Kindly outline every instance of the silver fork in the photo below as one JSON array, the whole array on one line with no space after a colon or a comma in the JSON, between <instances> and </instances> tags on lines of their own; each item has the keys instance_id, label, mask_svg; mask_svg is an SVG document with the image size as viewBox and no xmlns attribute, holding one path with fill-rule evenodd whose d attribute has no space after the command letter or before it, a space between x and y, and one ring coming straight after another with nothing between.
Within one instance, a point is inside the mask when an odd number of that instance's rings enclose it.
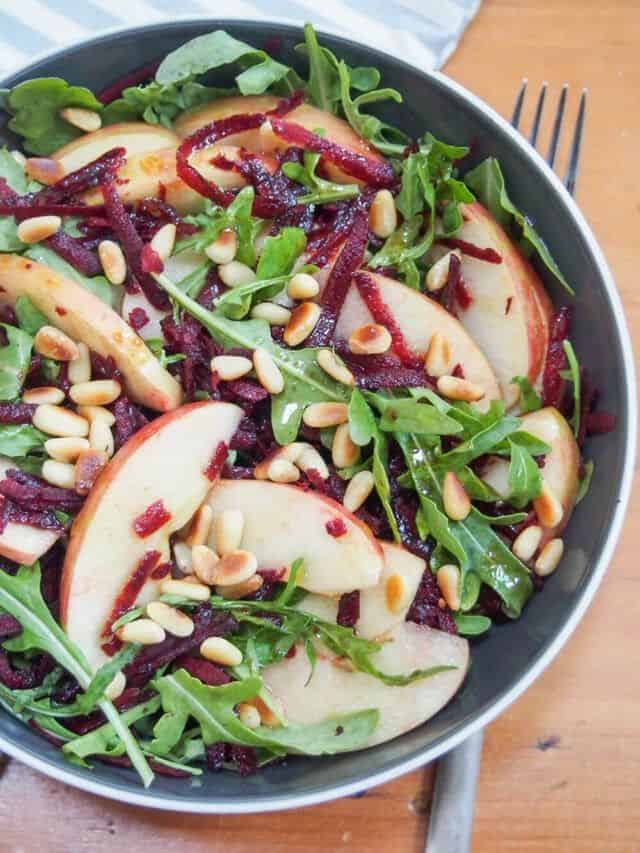
<instances>
[{"instance_id":1,"label":"silver fork","mask_svg":"<svg viewBox=\"0 0 640 853\"><path fill-rule=\"evenodd\" d=\"M481 760L483 733L481 729L438 760L425 853L470 853L476 789ZM575 193L585 121L587 90L583 88L575 124L564 183L571 196ZM550 167L554 169L566 108L568 85L564 83L559 96L546 159ZM528 140L534 148L537 144L548 87L546 81L541 87ZM511 123L515 130L519 127L528 84L527 79L523 79L516 98Z\"/></svg>"}]
</instances>

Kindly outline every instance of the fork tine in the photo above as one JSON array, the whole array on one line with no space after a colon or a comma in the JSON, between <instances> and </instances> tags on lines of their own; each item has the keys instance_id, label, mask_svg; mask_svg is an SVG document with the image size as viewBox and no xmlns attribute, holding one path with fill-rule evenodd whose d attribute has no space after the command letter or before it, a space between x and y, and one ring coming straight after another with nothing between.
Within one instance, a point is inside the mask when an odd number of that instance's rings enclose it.
<instances>
[{"instance_id":1,"label":"fork tine","mask_svg":"<svg viewBox=\"0 0 640 853\"><path fill-rule=\"evenodd\" d=\"M565 179L565 184L570 195L574 196L580 157L582 139L584 127L586 108L587 89L583 88L581 96L578 113L571 146L567 171Z\"/></svg>"},{"instance_id":2,"label":"fork tine","mask_svg":"<svg viewBox=\"0 0 640 853\"><path fill-rule=\"evenodd\" d=\"M519 92L515 103L511 121L512 126L517 130L520 121L522 110L527 88L528 82L528 78L523 78Z\"/></svg>"},{"instance_id":3,"label":"fork tine","mask_svg":"<svg viewBox=\"0 0 640 853\"><path fill-rule=\"evenodd\" d=\"M533 124L529 140L530 144L535 147L540 127L541 121L548 85L546 81L542 85L536 106Z\"/></svg>"},{"instance_id":4,"label":"fork tine","mask_svg":"<svg viewBox=\"0 0 640 853\"><path fill-rule=\"evenodd\" d=\"M547 161L550 167L554 167L561 131L565 109L568 85L564 84L560 94L555 118L548 152L547 157Z\"/></svg>"}]
</instances>

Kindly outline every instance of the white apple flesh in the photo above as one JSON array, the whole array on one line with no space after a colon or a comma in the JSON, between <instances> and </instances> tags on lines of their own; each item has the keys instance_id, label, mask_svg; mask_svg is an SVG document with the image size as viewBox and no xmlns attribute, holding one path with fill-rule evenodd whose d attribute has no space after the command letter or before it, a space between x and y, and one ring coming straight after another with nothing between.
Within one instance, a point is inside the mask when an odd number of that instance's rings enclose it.
<instances>
[{"instance_id":1,"label":"white apple flesh","mask_svg":"<svg viewBox=\"0 0 640 853\"><path fill-rule=\"evenodd\" d=\"M27 524L9 521L0 534L0 555L15 562L26 565L31 565L48 551L62 535L61 531L38 528ZM0 457L0 481L4 479L7 471L17 467L11 458ZM0 516L2 511L5 500L4 496L0 495Z\"/></svg>"},{"instance_id":2,"label":"white apple flesh","mask_svg":"<svg viewBox=\"0 0 640 853\"><path fill-rule=\"evenodd\" d=\"M56 151L51 157L61 163L66 174L81 168L115 148L125 148L127 158L179 145L179 137L169 129L144 122L125 122L111 125L83 135L75 139Z\"/></svg>"}]
</instances>

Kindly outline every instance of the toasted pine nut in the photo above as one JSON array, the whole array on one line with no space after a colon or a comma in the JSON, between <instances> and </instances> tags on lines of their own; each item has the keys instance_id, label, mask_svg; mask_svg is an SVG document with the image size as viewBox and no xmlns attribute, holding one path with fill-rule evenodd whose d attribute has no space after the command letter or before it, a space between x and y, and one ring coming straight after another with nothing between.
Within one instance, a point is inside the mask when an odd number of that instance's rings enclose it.
<instances>
[{"instance_id":1,"label":"toasted pine nut","mask_svg":"<svg viewBox=\"0 0 640 853\"><path fill-rule=\"evenodd\" d=\"M151 247L158 255L163 262L167 260L172 254L176 238L176 224L169 222L162 226L154 235L150 242Z\"/></svg>"},{"instance_id":2,"label":"toasted pine nut","mask_svg":"<svg viewBox=\"0 0 640 853\"><path fill-rule=\"evenodd\" d=\"M237 509L229 509L221 512L216 516L213 527L215 544L217 551L222 557L240 548L244 529L244 515L242 511Z\"/></svg>"},{"instance_id":3,"label":"toasted pine nut","mask_svg":"<svg viewBox=\"0 0 640 853\"><path fill-rule=\"evenodd\" d=\"M127 275L127 263L123 252L119 244L111 240L102 240L98 246L98 255L104 272L109 282L115 285L120 285L124 283Z\"/></svg>"},{"instance_id":4,"label":"toasted pine nut","mask_svg":"<svg viewBox=\"0 0 640 853\"><path fill-rule=\"evenodd\" d=\"M42 157L32 157L27 159L24 167L26 175L34 180L47 186L55 183L64 177L64 168L61 162L52 158Z\"/></svg>"},{"instance_id":5,"label":"toasted pine nut","mask_svg":"<svg viewBox=\"0 0 640 853\"><path fill-rule=\"evenodd\" d=\"M456 250L448 252L433 264L431 268L427 273L425 280L426 289L430 292L436 292L443 288L447 281L452 256L456 256L460 261L462 257L460 250Z\"/></svg>"},{"instance_id":6,"label":"toasted pine nut","mask_svg":"<svg viewBox=\"0 0 640 853\"><path fill-rule=\"evenodd\" d=\"M374 485L374 478L372 472L365 470L355 474L348 483L343 500L343 504L346 509L351 512L356 512L365 502L373 491Z\"/></svg>"},{"instance_id":7,"label":"toasted pine nut","mask_svg":"<svg viewBox=\"0 0 640 853\"><path fill-rule=\"evenodd\" d=\"M354 330L351 334L348 341L348 345L351 352L358 355L367 355L382 354L388 351L392 344L392 339L390 333L384 326L374 323L368 323Z\"/></svg>"},{"instance_id":8,"label":"toasted pine nut","mask_svg":"<svg viewBox=\"0 0 640 853\"><path fill-rule=\"evenodd\" d=\"M119 627L115 634L122 643L138 643L144 645L152 645L164 641L166 637L165 630L153 620L146 618L140 618Z\"/></svg>"},{"instance_id":9,"label":"toasted pine nut","mask_svg":"<svg viewBox=\"0 0 640 853\"><path fill-rule=\"evenodd\" d=\"M313 403L306 407L303 414L303 421L308 426L321 429L326 427L337 426L348 421L348 408L347 404L340 402L320 402Z\"/></svg>"},{"instance_id":10,"label":"toasted pine nut","mask_svg":"<svg viewBox=\"0 0 640 853\"><path fill-rule=\"evenodd\" d=\"M392 613L399 613L410 604L410 591L407 583L404 577L398 573L394 573L388 577L385 583L385 602L388 610Z\"/></svg>"},{"instance_id":11,"label":"toasted pine nut","mask_svg":"<svg viewBox=\"0 0 640 853\"><path fill-rule=\"evenodd\" d=\"M208 637L200 646L200 654L206 659L214 663L220 664L224 666L237 666L241 664L243 657L241 652L237 647L227 640L221 637Z\"/></svg>"},{"instance_id":12,"label":"toasted pine nut","mask_svg":"<svg viewBox=\"0 0 640 853\"><path fill-rule=\"evenodd\" d=\"M453 520L459 521L465 519L471 510L471 501L460 481L453 471L447 471L444 476L442 493L444 509L448 517Z\"/></svg>"},{"instance_id":13,"label":"toasted pine nut","mask_svg":"<svg viewBox=\"0 0 640 853\"><path fill-rule=\"evenodd\" d=\"M315 327L321 315L321 310L320 306L312 302L304 302L294 309L288 322L283 335L285 343L289 346L296 346L303 342L311 333Z\"/></svg>"},{"instance_id":14,"label":"toasted pine nut","mask_svg":"<svg viewBox=\"0 0 640 853\"><path fill-rule=\"evenodd\" d=\"M246 581L234 585L215 587L216 594L228 600L237 600L252 594L262 587L264 581L261 575L255 574Z\"/></svg>"},{"instance_id":15,"label":"toasted pine nut","mask_svg":"<svg viewBox=\"0 0 640 853\"><path fill-rule=\"evenodd\" d=\"M191 562L193 571L199 581L210 586L216 582L217 570L217 565L219 561L219 557L213 549L203 544L198 544L193 547L191 551Z\"/></svg>"},{"instance_id":16,"label":"toasted pine nut","mask_svg":"<svg viewBox=\"0 0 640 853\"><path fill-rule=\"evenodd\" d=\"M103 451L110 458L114 455L115 449L115 444L112 431L105 419L98 418L91 421L89 432L89 443L94 450Z\"/></svg>"},{"instance_id":17,"label":"toasted pine nut","mask_svg":"<svg viewBox=\"0 0 640 853\"><path fill-rule=\"evenodd\" d=\"M99 474L108 462L107 454L103 451L94 449L89 449L81 453L78 458L75 465L74 486L76 493L82 495L87 495L93 487Z\"/></svg>"},{"instance_id":18,"label":"toasted pine nut","mask_svg":"<svg viewBox=\"0 0 640 853\"><path fill-rule=\"evenodd\" d=\"M54 386L43 386L28 389L23 392L23 402L29 404L41 405L46 403L54 405L62 403L65 397L64 391Z\"/></svg>"},{"instance_id":19,"label":"toasted pine nut","mask_svg":"<svg viewBox=\"0 0 640 853\"><path fill-rule=\"evenodd\" d=\"M198 545L202 545L206 543L209 537L212 525L213 517L213 512L211 508L208 504L203 504L196 512L189 526L189 530L185 540L188 545L193 548Z\"/></svg>"},{"instance_id":20,"label":"toasted pine nut","mask_svg":"<svg viewBox=\"0 0 640 853\"><path fill-rule=\"evenodd\" d=\"M460 594L460 573L458 567L452 564L447 564L440 567L437 572L437 582L444 599L448 607L452 610L459 610L461 601Z\"/></svg>"},{"instance_id":21,"label":"toasted pine nut","mask_svg":"<svg viewBox=\"0 0 640 853\"><path fill-rule=\"evenodd\" d=\"M90 448L89 442L86 438L70 437L64 437L60 438L52 438L47 440L44 445L46 451L49 456L56 461L70 463L76 461L79 455Z\"/></svg>"},{"instance_id":22,"label":"toasted pine nut","mask_svg":"<svg viewBox=\"0 0 640 853\"><path fill-rule=\"evenodd\" d=\"M86 406L104 406L113 402L119 397L122 391L122 386L116 380L110 379L103 379L80 383L71 386L69 390L69 396L76 404Z\"/></svg>"},{"instance_id":23,"label":"toasted pine nut","mask_svg":"<svg viewBox=\"0 0 640 853\"><path fill-rule=\"evenodd\" d=\"M512 546L512 550L516 557L524 562L527 562L532 559L539 546L543 532L541 527L537 525L532 525L525 528L515 539Z\"/></svg>"},{"instance_id":24,"label":"toasted pine nut","mask_svg":"<svg viewBox=\"0 0 640 853\"><path fill-rule=\"evenodd\" d=\"M88 405L89 406L78 406L78 413L92 424L97 421L101 421L109 427L115 425L115 417L111 411L104 407Z\"/></svg>"},{"instance_id":25,"label":"toasted pine nut","mask_svg":"<svg viewBox=\"0 0 640 853\"><path fill-rule=\"evenodd\" d=\"M270 463L267 472L267 479L276 483L289 483L296 482L300 477L300 471L294 464L283 458L275 458Z\"/></svg>"},{"instance_id":26,"label":"toasted pine nut","mask_svg":"<svg viewBox=\"0 0 640 853\"><path fill-rule=\"evenodd\" d=\"M254 554L248 551L239 549L226 554L221 557L217 567L216 580L216 586L223 586L239 584L247 580L255 574L258 566L257 559Z\"/></svg>"},{"instance_id":27,"label":"toasted pine nut","mask_svg":"<svg viewBox=\"0 0 640 853\"><path fill-rule=\"evenodd\" d=\"M126 678L123 672L118 672L112 680L105 690L105 697L112 701L118 698L124 690L126 686Z\"/></svg>"},{"instance_id":28,"label":"toasted pine nut","mask_svg":"<svg viewBox=\"0 0 640 853\"><path fill-rule=\"evenodd\" d=\"M79 354L77 346L73 340L63 332L55 327L49 325L45 325L40 328L36 334L34 340L34 347L37 353L45 357L60 361L71 361L77 358Z\"/></svg>"},{"instance_id":29,"label":"toasted pine nut","mask_svg":"<svg viewBox=\"0 0 640 853\"><path fill-rule=\"evenodd\" d=\"M200 601L208 600L210 593L208 586L198 583L190 583L185 580L168 578L160 583L160 589L163 594L179 596L190 599Z\"/></svg>"},{"instance_id":30,"label":"toasted pine nut","mask_svg":"<svg viewBox=\"0 0 640 853\"><path fill-rule=\"evenodd\" d=\"M255 706L247 703L240 703L237 708L238 712L238 716L241 723L250 729L257 729L261 724L261 717L259 712Z\"/></svg>"},{"instance_id":31,"label":"toasted pine nut","mask_svg":"<svg viewBox=\"0 0 640 853\"><path fill-rule=\"evenodd\" d=\"M438 378L437 383L437 389L441 395L449 399L470 402L474 402L483 398L485 393L482 387L465 379L447 375Z\"/></svg>"},{"instance_id":32,"label":"toasted pine nut","mask_svg":"<svg viewBox=\"0 0 640 853\"><path fill-rule=\"evenodd\" d=\"M425 360L425 370L428 375L434 377L441 377L450 374L452 367L452 360L451 349L448 341L442 332L436 331L430 340Z\"/></svg>"},{"instance_id":33,"label":"toasted pine nut","mask_svg":"<svg viewBox=\"0 0 640 853\"><path fill-rule=\"evenodd\" d=\"M337 427L332 444L332 460L334 465L338 468L346 468L356 464L360 457L360 447L354 443L351 437L348 423L343 423Z\"/></svg>"},{"instance_id":34,"label":"toasted pine nut","mask_svg":"<svg viewBox=\"0 0 640 853\"><path fill-rule=\"evenodd\" d=\"M318 281L310 274L301 272L293 275L288 284L287 289L288 296L294 300L305 300L312 299L318 295L320 287Z\"/></svg>"},{"instance_id":35,"label":"toasted pine nut","mask_svg":"<svg viewBox=\"0 0 640 853\"><path fill-rule=\"evenodd\" d=\"M256 274L250 267L238 261L232 260L229 263L221 264L218 268L218 273L220 278L227 287L234 288L250 283L256 280Z\"/></svg>"},{"instance_id":36,"label":"toasted pine nut","mask_svg":"<svg viewBox=\"0 0 640 853\"><path fill-rule=\"evenodd\" d=\"M176 540L173 545L173 555L178 569L184 574L191 574L193 567L192 550L187 543L181 540Z\"/></svg>"},{"instance_id":37,"label":"toasted pine nut","mask_svg":"<svg viewBox=\"0 0 640 853\"><path fill-rule=\"evenodd\" d=\"M538 576L545 577L553 573L557 567L563 555L564 549L564 544L562 538L554 538L547 543L541 551L534 565L534 571Z\"/></svg>"},{"instance_id":38,"label":"toasted pine nut","mask_svg":"<svg viewBox=\"0 0 640 853\"><path fill-rule=\"evenodd\" d=\"M369 225L370 229L377 237L385 239L391 235L396 229L398 220L397 213L393 196L388 189L378 190L373 200L369 213Z\"/></svg>"},{"instance_id":39,"label":"toasted pine nut","mask_svg":"<svg viewBox=\"0 0 640 853\"><path fill-rule=\"evenodd\" d=\"M217 374L220 380L225 381L232 381L240 378L248 373L252 370L252 363L249 359L242 356L222 355L211 359L211 370Z\"/></svg>"},{"instance_id":40,"label":"toasted pine nut","mask_svg":"<svg viewBox=\"0 0 640 853\"><path fill-rule=\"evenodd\" d=\"M73 107L67 107L60 110L59 114L62 119L79 129L88 133L100 129L102 125L102 120L100 114L96 111L83 108Z\"/></svg>"},{"instance_id":41,"label":"toasted pine nut","mask_svg":"<svg viewBox=\"0 0 640 853\"><path fill-rule=\"evenodd\" d=\"M178 609L159 601L153 601L148 604L146 608L146 612L149 618L159 625L168 633L177 637L188 637L194 632L194 623L190 617Z\"/></svg>"},{"instance_id":42,"label":"toasted pine nut","mask_svg":"<svg viewBox=\"0 0 640 853\"><path fill-rule=\"evenodd\" d=\"M280 370L273 358L266 350L259 348L253 352L253 364L258 379L261 385L271 394L275 395L281 393L284 388L284 379Z\"/></svg>"},{"instance_id":43,"label":"toasted pine nut","mask_svg":"<svg viewBox=\"0 0 640 853\"><path fill-rule=\"evenodd\" d=\"M36 408L32 420L34 426L49 435L63 437L86 437L89 431L89 424L84 418L67 409L52 404L43 404Z\"/></svg>"},{"instance_id":44,"label":"toasted pine nut","mask_svg":"<svg viewBox=\"0 0 640 853\"><path fill-rule=\"evenodd\" d=\"M30 244L34 244L46 239L59 231L62 223L61 217L53 215L45 215L41 216L31 217L22 221L17 228L17 236L23 243Z\"/></svg>"},{"instance_id":45,"label":"toasted pine nut","mask_svg":"<svg viewBox=\"0 0 640 853\"><path fill-rule=\"evenodd\" d=\"M49 459L42 464L42 476L49 484L62 488L69 489L73 489L75 482L75 470L73 465Z\"/></svg>"},{"instance_id":46,"label":"toasted pine nut","mask_svg":"<svg viewBox=\"0 0 640 853\"><path fill-rule=\"evenodd\" d=\"M224 229L215 241L208 245L205 249L205 253L213 263L220 265L225 265L230 263L234 260L237 250L237 237L234 229Z\"/></svg>"},{"instance_id":47,"label":"toasted pine nut","mask_svg":"<svg viewBox=\"0 0 640 853\"><path fill-rule=\"evenodd\" d=\"M249 704L253 705L260 714L262 725L272 728L278 727L282 725L282 721L284 717L284 708L280 700L270 694L269 699L271 708L261 697L257 696L249 700Z\"/></svg>"},{"instance_id":48,"label":"toasted pine nut","mask_svg":"<svg viewBox=\"0 0 640 853\"><path fill-rule=\"evenodd\" d=\"M540 524L545 528L553 528L560 524L564 514L564 510L562 504L546 482L543 481L541 494L537 498L533 499L533 505Z\"/></svg>"},{"instance_id":49,"label":"toasted pine nut","mask_svg":"<svg viewBox=\"0 0 640 853\"><path fill-rule=\"evenodd\" d=\"M326 349L321 349L317 355L317 361L322 370L337 381L348 386L353 386L355 383L355 378L351 371L341 362L332 350Z\"/></svg>"},{"instance_id":50,"label":"toasted pine nut","mask_svg":"<svg viewBox=\"0 0 640 853\"><path fill-rule=\"evenodd\" d=\"M89 382L91 379L91 366L90 351L86 344L79 342L77 344L78 356L68 364L67 376L70 382L74 384Z\"/></svg>"},{"instance_id":51,"label":"toasted pine nut","mask_svg":"<svg viewBox=\"0 0 640 853\"><path fill-rule=\"evenodd\" d=\"M27 161L27 159L24 154L20 151L16 149L9 150L9 152L13 158L24 171Z\"/></svg>"},{"instance_id":52,"label":"toasted pine nut","mask_svg":"<svg viewBox=\"0 0 640 853\"><path fill-rule=\"evenodd\" d=\"M255 305L251 310L250 314L251 318L265 320L270 326L286 326L291 317L291 311L285 307L271 302L262 302Z\"/></svg>"},{"instance_id":53,"label":"toasted pine nut","mask_svg":"<svg viewBox=\"0 0 640 853\"><path fill-rule=\"evenodd\" d=\"M264 152L270 152L282 149L282 140L274 133L271 121L267 120L261 124L259 130L260 150Z\"/></svg>"},{"instance_id":54,"label":"toasted pine nut","mask_svg":"<svg viewBox=\"0 0 640 853\"><path fill-rule=\"evenodd\" d=\"M296 463L300 470L306 473L311 470L315 470L321 479L325 480L329 478L329 470L321 454L311 445L307 445L298 458Z\"/></svg>"},{"instance_id":55,"label":"toasted pine nut","mask_svg":"<svg viewBox=\"0 0 640 853\"><path fill-rule=\"evenodd\" d=\"M283 459L291 463L296 464L304 449L312 446L302 442L293 442L278 449L260 462L254 468L254 478L260 480L265 480L269 479L269 467L274 460L279 459Z\"/></svg>"}]
</instances>

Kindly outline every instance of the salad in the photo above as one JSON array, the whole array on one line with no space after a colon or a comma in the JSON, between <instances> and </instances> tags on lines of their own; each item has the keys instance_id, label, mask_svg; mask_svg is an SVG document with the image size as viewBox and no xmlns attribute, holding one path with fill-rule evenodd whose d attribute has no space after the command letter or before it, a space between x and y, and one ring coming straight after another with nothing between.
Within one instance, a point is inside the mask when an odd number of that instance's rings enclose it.
<instances>
[{"instance_id":1,"label":"salad","mask_svg":"<svg viewBox=\"0 0 640 853\"><path fill-rule=\"evenodd\" d=\"M291 755L318 756L359 749L397 737L435 715L464 684L473 639L518 616L563 558L562 533L594 470L581 454L587 436L613 429L615 418L596 409L597 395L569 340L571 307L552 307L541 277L574 293L532 225L511 201L497 160L474 161L468 147L425 135L413 140L369 111L382 101L402 103L402 93L381 86L377 68L349 66L323 46L307 24L298 70L220 30L199 37L98 95L54 77L28 80L0 93L0 108L24 151L0 149L0 704L85 768L98 761L135 768L146 787L157 774L188 777L226 768L244 775Z\"/></svg>"}]
</instances>

